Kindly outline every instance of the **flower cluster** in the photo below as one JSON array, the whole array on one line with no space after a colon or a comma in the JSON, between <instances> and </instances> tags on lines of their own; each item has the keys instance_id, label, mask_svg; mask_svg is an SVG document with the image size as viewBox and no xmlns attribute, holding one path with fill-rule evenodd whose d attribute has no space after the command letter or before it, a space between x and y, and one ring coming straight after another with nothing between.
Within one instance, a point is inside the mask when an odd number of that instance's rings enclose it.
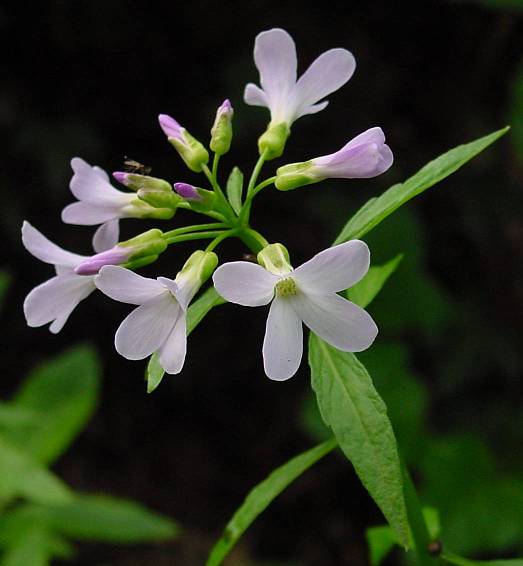
<instances>
[{"instance_id":1,"label":"flower cluster","mask_svg":"<svg viewBox=\"0 0 523 566\"><path fill-rule=\"evenodd\" d=\"M286 248L280 243L270 243L252 226L251 215L254 197L271 184L283 192L331 178L371 178L388 170L394 158L380 127L373 127L350 140L338 152L278 167L272 177L258 181L264 163L282 156L295 119L324 110L328 103L324 98L348 82L355 70L355 59L349 51L337 47L320 55L298 79L295 43L287 32L279 28L259 33L254 45L254 61L259 72L260 86L248 83L243 96L247 104L269 108L270 118L266 131L258 138L259 159L244 191L241 175L235 167L228 181L226 197L219 180L219 159L232 148L234 110L228 99L217 108L208 148L170 115L159 114L159 126L190 172L201 174L208 188L180 177L173 182L149 175L150 171L136 162L111 175L125 190L114 188L106 171L77 157L71 160L73 175L69 186L76 201L62 209L62 221L73 225L99 225L93 237L94 255L84 256L62 249L25 221L22 228L22 242L31 255L54 266L57 275L34 288L25 298L24 311L29 327L50 324L50 332L59 332L77 305L97 289L112 299L137 306L120 325L115 336L116 351L129 360L141 360L155 353L164 372L177 375L184 365L187 341L187 313L192 300L211 275L216 291L228 302L246 306L270 305L262 351L265 372L272 380L286 380L298 371L303 351L303 324L328 343L341 350L355 352L368 348L376 337L377 327L368 313L338 294L358 282L369 269L370 254L365 242L354 240L326 249L301 266L293 268ZM173 279L161 276L154 279L138 275L135 270L154 261L175 243L210 239L209 245L192 253ZM125 241L119 241L119 221L125 218L171 220L180 208L208 217L207 222L165 230L154 228ZM240 261L219 265L215 249L229 237L238 237L256 255L257 263Z\"/></svg>"}]
</instances>

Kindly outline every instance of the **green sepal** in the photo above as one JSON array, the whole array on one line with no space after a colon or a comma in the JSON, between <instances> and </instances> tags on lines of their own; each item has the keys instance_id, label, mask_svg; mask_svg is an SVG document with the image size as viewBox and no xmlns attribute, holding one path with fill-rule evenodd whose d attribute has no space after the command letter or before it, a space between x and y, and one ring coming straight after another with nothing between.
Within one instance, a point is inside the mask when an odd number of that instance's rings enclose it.
<instances>
[{"instance_id":1,"label":"green sepal","mask_svg":"<svg viewBox=\"0 0 523 566\"><path fill-rule=\"evenodd\" d=\"M260 155L265 154L265 160L271 160L281 156L284 150L286 142L290 134L290 129L287 123L283 122L276 125L269 124L268 128L260 137L258 141L258 146Z\"/></svg>"},{"instance_id":2,"label":"green sepal","mask_svg":"<svg viewBox=\"0 0 523 566\"><path fill-rule=\"evenodd\" d=\"M312 165L310 159L309 161L285 165L277 169L276 176L275 185L278 190L285 191L291 190L310 184L317 182L322 179L314 178L310 173Z\"/></svg>"},{"instance_id":3,"label":"green sepal","mask_svg":"<svg viewBox=\"0 0 523 566\"><path fill-rule=\"evenodd\" d=\"M177 138L168 138L168 140L175 149L176 149L188 168L195 172L201 172L203 168L209 161L209 155L203 144L196 139L184 129L183 132L183 141Z\"/></svg>"},{"instance_id":4,"label":"green sepal","mask_svg":"<svg viewBox=\"0 0 523 566\"><path fill-rule=\"evenodd\" d=\"M257 255L257 260L260 265L272 273L279 275L283 275L289 273L292 269L290 262L289 254L286 248L281 243L274 243L276 244L271 244L262 249Z\"/></svg>"},{"instance_id":5,"label":"green sepal","mask_svg":"<svg viewBox=\"0 0 523 566\"><path fill-rule=\"evenodd\" d=\"M168 245L161 230L157 229L152 229L135 237L123 242L118 243L118 247L127 248L131 248L132 252L129 256L129 261L124 265L129 266L131 263L137 267L140 265L145 265L155 260L157 256L165 251ZM133 263L139 260L145 260L150 257L155 256L154 259L150 259L144 263L137 264Z\"/></svg>"},{"instance_id":6,"label":"green sepal","mask_svg":"<svg viewBox=\"0 0 523 566\"><path fill-rule=\"evenodd\" d=\"M167 219L172 218L179 204L184 201L184 199L172 191L156 190L154 189L144 188L138 190L137 194L139 199L145 202L154 208L156 213L164 215ZM164 216L159 217L163 218Z\"/></svg>"}]
</instances>

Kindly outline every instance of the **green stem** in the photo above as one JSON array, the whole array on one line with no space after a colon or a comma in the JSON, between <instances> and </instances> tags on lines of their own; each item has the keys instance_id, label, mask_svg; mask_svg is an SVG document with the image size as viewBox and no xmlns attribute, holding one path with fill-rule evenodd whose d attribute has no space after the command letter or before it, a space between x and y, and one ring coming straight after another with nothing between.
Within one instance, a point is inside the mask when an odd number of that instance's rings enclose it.
<instances>
[{"instance_id":1,"label":"green stem","mask_svg":"<svg viewBox=\"0 0 523 566\"><path fill-rule=\"evenodd\" d=\"M252 190L252 194L251 198L252 198L256 195L263 189L268 186L274 183L276 179L276 175L267 179L259 184Z\"/></svg>"},{"instance_id":2,"label":"green stem","mask_svg":"<svg viewBox=\"0 0 523 566\"><path fill-rule=\"evenodd\" d=\"M220 222L224 222L226 219L224 215L218 212L214 211L207 211L199 210L197 211L192 208L189 202L183 202L178 204L178 208L183 208L181 209L189 210L196 213L205 215L220 221Z\"/></svg>"},{"instance_id":3,"label":"green stem","mask_svg":"<svg viewBox=\"0 0 523 566\"><path fill-rule=\"evenodd\" d=\"M219 160L220 160L220 155L216 154L214 154L213 162L212 167L212 176L217 182L217 176Z\"/></svg>"},{"instance_id":4,"label":"green stem","mask_svg":"<svg viewBox=\"0 0 523 566\"><path fill-rule=\"evenodd\" d=\"M202 170L211 184L215 193L220 201L221 201L223 206L222 210L226 218L230 224L236 224L236 216L229 203L226 197L213 174L205 164L202 168Z\"/></svg>"},{"instance_id":5,"label":"green stem","mask_svg":"<svg viewBox=\"0 0 523 566\"><path fill-rule=\"evenodd\" d=\"M259 233L251 228L245 228L238 233L238 237L245 243L255 255L270 243Z\"/></svg>"},{"instance_id":6,"label":"green stem","mask_svg":"<svg viewBox=\"0 0 523 566\"><path fill-rule=\"evenodd\" d=\"M440 562L437 558L430 555L428 551L428 547L431 541L428 529L424 518L420 501L409 472L403 460L401 464L402 467L405 501L407 509L407 514L413 539L413 551L416 556L416 563L420 566L435 566Z\"/></svg>"},{"instance_id":7,"label":"green stem","mask_svg":"<svg viewBox=\"0 0 523 566\"><path fill-rule=\"evenodd\" d=\"M214 231L205 231L174 236L170 236L166 238L167 244L171 244L194 240L203 239L209 239L214 238L221 235L224 231L216 230Z\"/></svg>"},{"instance_id":8,"label":"green stem","mask_svg":"<svg viewBox=\"0 0 523 566\"><path fill-rule=\"evenodd\" d=\"M256 182L260 173L266 157L266 151L264 151L256 163L250 178L247 190L245 201L239 216L239 224L246 227L249 221L252 202L252 200L255 195L260 189L256 186Z\"/></svg>"},{"instance_id":9,"label":"green stem","mask_svg":"<svg viewBox=\"0 0 523 566\"><path fill-rule=\"evenodd\" d=\"M223 228L227 228L227 224L221 223L210 223L206 224L202 224L187 226L169 231L163 233L164 237L167 238L176 236L196 231L218 229Z\"/></svg>"},{"instance_id":10,"label":"green stem","mask_svg":"<svg viewBox=\"0 0 523 566\"><path fill-rule=\"evenodd\" d=\"M212 251L224 240L237 234L239 229L235 228L224 232L220 235L218 236L207 246L206 251Z\"/></svg>"}]
</instances>

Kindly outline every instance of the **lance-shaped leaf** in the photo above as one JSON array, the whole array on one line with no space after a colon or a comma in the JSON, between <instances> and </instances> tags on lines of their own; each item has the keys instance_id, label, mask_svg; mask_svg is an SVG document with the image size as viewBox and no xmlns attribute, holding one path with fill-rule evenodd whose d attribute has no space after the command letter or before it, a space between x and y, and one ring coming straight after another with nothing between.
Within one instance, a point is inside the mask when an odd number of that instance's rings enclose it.
<instances>
[{"instance_id":1,"label":"lance-shaped leaf","mask_svg":"<svg viewBox=\"0 0 523 566\"><path fill-rule=\"evenodd\" d=\"M239 215L241 211L242 205L243 174L238 167L234 167L231 172L226 185L226 190L228 199L235 213Z\"/></svg>"},{"instance_id":2,"label":"lance-shaped leaf","mask_svg":"<svg viewBox=\"0 0 523 566\"><path fill-rule=\"evenodd\" d=\"M336 447L336 441L331 439L295 457L274 471L251 491L226 526L223 535L213 548L205 566L219 566L241 536L261 512L267 508L269 504L297 478L310 467Z\"/></svg>"},{"instance_id":3,"label":"lance-shaped leaf","mask_svg":"<svg viewBox=\"0 0 523 566\"><path fill-rule=\"evenodd\" d=\"M352 287L346 291L346 295L349 300L364 308L370 304L375 297L380 291L386 282L388 278L392 275L399 265L404 255L400 254L382 265L372 266L364 277Z\"/></svg>"},{"instance_id":4,"label":"lance-shaped leaf","mask_svg":"<svg viewBox=\"0 0 523 566\"><path fill-rule=\"evenodd\" d=\"M309 344L309 362L312 374L312 386L316 394L321 415L325 422L332 430L344 454L352 463L360 479L406 548L410 543L409 526L404 498L402 475L396 441L391 424L387 415L386 406L377 392L367 371L352 353L338 351L311 333Z\"/></svg>"},{"instance_id":5,"label":"lance-shaped leaf","mask_svg":"<svg viewBox=\"0 0 523 566\"><path fill-rule=\"evenodd\" d=\"M506 127L469 143L461 145L445 153L427 164L413 176L403 183L392 186L379 197L370 200L350 219L336 239L334 245L353 239L360 238L372 229L393 212L408 201L434 185L454 172L506 133L510 128Z\"/></svg>"},{"instance_id":6,"label":"lance-shaped leaf","mask_svg":"<svg viewBox=\"0 0 523 566\"><path fill-rule=\"evenodd\" d=\"M0 503L4 504L17 497L24 497L29 500L40 503L58 503L70 501L72 494L68 487L56 476L46 469L29 455L7 442L4 438L0 437Z\"/></svg>"}]
</instances>

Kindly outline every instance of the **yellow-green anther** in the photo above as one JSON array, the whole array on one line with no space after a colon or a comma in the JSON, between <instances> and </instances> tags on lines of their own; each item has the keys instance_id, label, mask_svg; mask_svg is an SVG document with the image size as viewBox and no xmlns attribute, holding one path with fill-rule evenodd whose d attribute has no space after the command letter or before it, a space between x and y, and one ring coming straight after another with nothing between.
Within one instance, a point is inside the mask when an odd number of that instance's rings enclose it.
<instances>
[{"instance_id":1,"label":"yellow-green anther","mask_svg":"<svg viewBox=\"0 0 523 566\"><path fill-rule=\"evenodd\" d=\"M286 297L294 295L297 293L297 287L295 282L293 278L288 277L276 283L275 288L277 296L282 297Z\"/></svg>"}]
</instances>

